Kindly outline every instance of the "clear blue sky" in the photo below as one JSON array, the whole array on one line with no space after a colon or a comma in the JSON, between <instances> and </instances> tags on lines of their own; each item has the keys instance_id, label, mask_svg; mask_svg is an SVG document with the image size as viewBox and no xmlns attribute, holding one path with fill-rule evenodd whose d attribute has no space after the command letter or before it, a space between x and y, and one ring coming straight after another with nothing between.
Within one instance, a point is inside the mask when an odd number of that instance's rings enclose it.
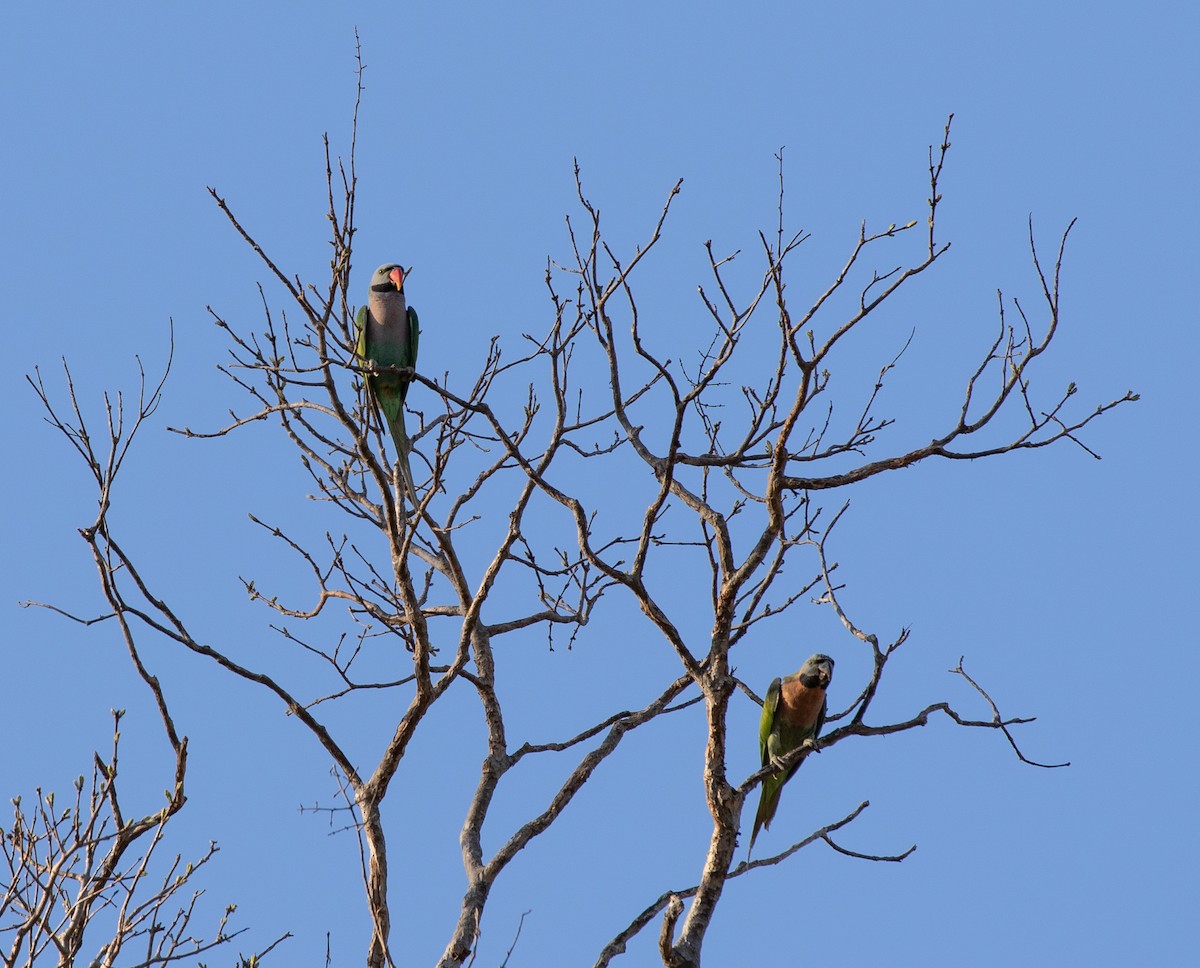
<instances>
[{"instance_id":1,"label":"clear blue sky","mask_svg":"<svg viewBox=\"0 0 1200 968\"><path fill-rule=\"evenodd\" d=\"M0 14L3 156L6 473L2 475L4 634L0 642L0 795L64 789L108 743L108 708L125 707L126 768L154 810L166 758L153 713L111 629L82 630L19 599L98 611L95 572L76 533L95 512L90 485L62 439L46 427L22 374L69 359L85 402L136 384L134 355L160 366L174 318L177 360L163 408L131 457L113 520L207 640L283 674L294 660L242 593L238 574L303 591L303 579L245 516L327 527L293 455L263 427L230 442L184 442L164 426L214 427L240 399L215 369L226 349L204 306L251 326L260 312L255 282L270 280L204 191L213 184L282 264L313 278L325 263L322 131L344 151L354 90L354 26L368 67L361 115L356 279L392 258L417 266L408 295L423 318L422 370L467 380L493 334L510 342L546 327L545 258L566 258L574 156L619 245L641 240L675 179L685 178L663 248L641 283L664 328L694 312L705 241L747 252L774 222L775 152L785 144L791 225L813 232L793 286L823 284L866 218L875 226L924 217L926 148L956 113L941 227L954 250L861 353L876 368L917 328L891 407L904 441L941 428L964 351L991 339L996 289L1036 299L1025 239L1029 214L1047 245L1077 216L1064 270L1063 331L1043 370L1049 386L1075 380L1086 405L1138 390L1143 397L1086 432L1102 462L1069 445L992 462L929 466L859 489L837 554L859 622L885 636L908 624L914 633L879 711L902 716L942 698L981 718L987 710L947 671L960 657L1008 713L1039 717L1019 734L1028 755L1073 766L1048 772L1018 764L1000 736L936 723L897 739L851 742L805 765L768 836L777 845L872 801L841 841L854 850L888 853L920 845L903 865L866 864L811 846L785 865L730 884L705 949L712 966L780 958L780 927L801 926L814 964L1183 964L1194 956L1197 754L1191 699L1199 671L1195 622L1197 315L1196 6L1177 2L1130 8L1086 3L602 4L162 4L129 13L89 4L6 4ZM147 649L192 743L190 798L168 849L193 857L213 838L224 848L204 883L214 904L235 901L254 944L294 931L277 964L320 965L328 930L337 965L360 962L366 937L354 842L296 806L335 800L325 759L308 736L264 695L160 644ZM605 940L662 891L695 883L706 842L699 721L682 718L637 741L498 885L484 924L479 964L499 964L523 910L531 910L511 965L590 964ZM478 722L457 723L448 708L415 747L391 796L394 945L410 964L432 963L447 941L462 890L456 833L481 754ZM563 682L610 688L635 646L671 664L663 644L615 619L553 655L532 638L502 657L518 681L513 741L546 741L571 730L571 702L545 700ZM802 607L779 638L765 637L739 657L739 672L760 688L818 646L838 658L833 705L852 697L867 660L819 608ZM493 841L555 782L549 767L509 794L494 819ZM390 712L373 705L337 715L367 762ZM732 717L745 736L734 774L754 769L756 709L743 700ZM622 963L652 964L652 928Z\"/></svg>"}]
</instances>

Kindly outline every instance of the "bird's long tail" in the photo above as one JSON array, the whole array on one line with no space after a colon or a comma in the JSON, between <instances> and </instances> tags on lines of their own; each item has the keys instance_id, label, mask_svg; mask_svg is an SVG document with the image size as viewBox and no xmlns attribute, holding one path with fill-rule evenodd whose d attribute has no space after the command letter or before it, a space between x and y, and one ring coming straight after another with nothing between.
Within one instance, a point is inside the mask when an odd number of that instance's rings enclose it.
<instances>
[{"instance_id":1,"label":"bird's long tail","mask_svg":"<svg viewBox=\"0 0 1200 968\"><path fill-rule=\"evenodd\" d=\"M775 777L768 776L763 782L760 789L760 799L753 826L747 856L748 860L758 834L761 829L768 829L776 811L778 804L782 787Z\"/></svg>"},{"instance_id":2,"label":"bird's long tail","mask_svg":"<svg viewBox=\"0 0 1200 968\"><path fill-rule=\"evenodd\" d=\"M403 406L401 406L395 419L386 414L389 427L397 452L397 458L409 501L413 508L417 508L418 500L409 461L410 445L404 422Z\"/></svg>"}]
</instances>

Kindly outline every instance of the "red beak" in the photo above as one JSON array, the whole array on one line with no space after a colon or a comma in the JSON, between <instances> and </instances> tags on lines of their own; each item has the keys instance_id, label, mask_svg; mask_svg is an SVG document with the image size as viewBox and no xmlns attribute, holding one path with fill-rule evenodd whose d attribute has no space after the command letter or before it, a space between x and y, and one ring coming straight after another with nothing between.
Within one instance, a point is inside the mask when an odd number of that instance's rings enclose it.
<instances>
[{"instance_id":1,"label":"red beak","mask_svg":"<svg viewBox=\"0 0 1200 968\"><path fill-rule=\"evenodd\" d=\"M404 273L402 268L398 266L389 271L389 278L393 283L397 291L401 290L403 288L404 278Z\"/></svg>"}]
</instances>

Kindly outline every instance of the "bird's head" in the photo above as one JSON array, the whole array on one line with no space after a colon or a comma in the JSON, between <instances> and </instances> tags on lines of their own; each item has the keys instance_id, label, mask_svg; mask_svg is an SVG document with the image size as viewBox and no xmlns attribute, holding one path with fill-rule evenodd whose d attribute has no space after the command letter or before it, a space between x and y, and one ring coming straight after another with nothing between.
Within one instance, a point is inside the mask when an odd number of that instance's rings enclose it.
<instances>
[{"instance_id":1,"label":"bird's head","mask_svg":"<svg viewBox=\"0 0 1200 968\"><path fill-rule=\"evenodd\" d=\"M406 274L402 266L395 264L384 264L373 273L370 289L375 292L403 292L403 288Z\"/></svg>"},{"instance_id":2,"label":"bird's head","mask_svg":"<svg viewBox=\"0 0 1200 968\"><path fill-rule=\"evenodd\" d=\"M834 660L825 654L817 653L807 659L799 673L802 680L815 679L822 688L827 687L831 681L834 667Z\"/></svg>"}]
</instances>

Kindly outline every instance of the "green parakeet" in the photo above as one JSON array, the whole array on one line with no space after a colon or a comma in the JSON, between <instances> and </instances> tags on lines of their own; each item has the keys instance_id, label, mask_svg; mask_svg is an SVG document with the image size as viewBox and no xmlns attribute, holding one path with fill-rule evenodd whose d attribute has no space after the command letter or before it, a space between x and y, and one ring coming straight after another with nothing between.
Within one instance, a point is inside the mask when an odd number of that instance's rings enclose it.
<instances>
[{"instance_id":1,"label":"green parakeet","mask_svg":"<svg viewBox=\"0 0 1200 968\"><path fill-rule=\"evenodd\" d=\"M832 678L834 662L829 656L818 653L811 656L796 673L772 681L767 691L760 722L759 736L761 763L765 767L802 745L806 740L818 738L826 716L826 690ZM762 782L758 809L755 818L749 846L751 851L760 829L768 829L776 811L782 789L799 767L796 761L786 772L767 776Z\"/></svg>"},{"instance_id":2,"label":"green parakeet","mask_svg":"<svg viewBox=\"0 0 1200 968\"><path fill-rule=\"evenodd\" d=\"M379 267L372 276L367 304L359 309L356 318L358 359L366 367L384 371L366 375L367 387L382 411L395 444L405 487L413 504L417 501L409 460L409 442L404 422L404 404L410 381L409 377L385 370L389 368L414 368L417 360L419 340L419 323L415 310L407 305L404 291L405 271L399 264L386 264Z\"/></svg>"}]
</instances>

